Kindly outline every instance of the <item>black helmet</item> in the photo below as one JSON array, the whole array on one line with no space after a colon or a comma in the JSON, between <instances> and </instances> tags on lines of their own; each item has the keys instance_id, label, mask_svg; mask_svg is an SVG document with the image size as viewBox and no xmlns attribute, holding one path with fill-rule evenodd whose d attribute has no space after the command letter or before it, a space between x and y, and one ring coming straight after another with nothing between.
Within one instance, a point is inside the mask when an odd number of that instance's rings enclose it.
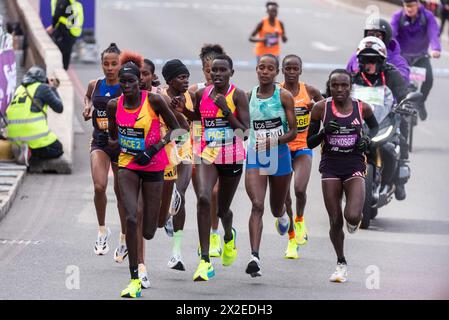
<instances>
[{"instance_id":1,"label":"black helmet","mask_svg":"<svg viewBox=\"0 0 449 320\"><path fill-rule=\"evenodd\" d=\"M366 24L364 31L364 37L365 37L369 36L367 35L368 31L379 31L383 33L384 37L384 39L383 40L387 47L388 45L392 39L392 34L393 34L391 25L390 24L387 20L380 18L372 18L374 19L369 19Z\"/></svg>"},{"instance_id":2,"label":"black helmet","mask_svg":"<svg viewBox=\"0 0 449 320\"><path fill-rule=\"evenodd\" d=\"M31 84L37 82L46 83L47 81L46 71L42 68L38 66L33 66L27 71L22 80L22 84L25 85Z\"/></svg>"}]
</instances>

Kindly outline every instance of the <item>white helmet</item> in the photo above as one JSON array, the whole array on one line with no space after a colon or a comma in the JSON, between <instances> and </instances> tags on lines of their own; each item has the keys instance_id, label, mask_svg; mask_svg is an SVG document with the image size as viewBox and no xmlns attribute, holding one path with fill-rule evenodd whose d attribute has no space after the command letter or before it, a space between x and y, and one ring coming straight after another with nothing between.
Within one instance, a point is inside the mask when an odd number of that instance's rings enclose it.
<instances>
[{"instance_id":1,"label":"white helmet","mask_svg":"<svg viewBox=\"0 0 449 320\"><path fill-rule=\"evenodd\" d=\"M357 50L357 57L362 56L373 56L371 57L379 56L385 60L386 60L387 56L387 50L385 45L383 41L376 37L370 36L369 37L365 37L360 43Z\"/></svg>"}]
</instances>

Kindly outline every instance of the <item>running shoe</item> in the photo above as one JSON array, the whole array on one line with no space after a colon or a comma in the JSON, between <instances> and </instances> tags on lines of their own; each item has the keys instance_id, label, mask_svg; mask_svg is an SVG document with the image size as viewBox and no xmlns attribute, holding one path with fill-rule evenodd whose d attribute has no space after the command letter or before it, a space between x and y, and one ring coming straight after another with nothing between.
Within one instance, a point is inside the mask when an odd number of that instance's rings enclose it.
<instances>
[{"instance_id":1,"label":"running shoe","mask_svg":"<svg viewBox=\"0 0 449 320\"><path fill-rule=\"evenodd\" d=\"M347 265L343 263L337 263L336 269L329 279L332 282L343 283L347 281Z\"/></svg>"},{"instance_id":2,"label":"running shoe","mask_svg":"<svg viewBox=\"0 0 449 320\"><path fill-rule=\"evenodd\" d=\"M206 262L205 260L201 260L199 265L193 277L194 282L195 281L207 281L215 276L215 272L213 267L211 263Z\"/></svg>"},{"instance_id":3,"label":"running shoe","mask_svg":"<svg viewBox=\"0 0 449 320\"><path fill-rule=\"evenodd\" d=\"M353 234L358 230L360 226L362 221L361 221L356 225L355 226L350 224L346 221L346 224L348 233Z\"/></svg>"},{"instance_id":4,"label":"running shoe","mask_svg":"<svg viewBox=\"0 0 449 320\"><path fill-rule=\"evenodd\" d=\"M119 243L118 247L115 249L114 254L114 261L118 263L122 263L124 261L128 254L128 250L126 244Z\"/></svg>"},{"instance_id":5,"label":"running shoe","mask_svg":"<svg viewBox=\"0 0 449 320\"><path fill-rule=\"evenodd\" d=\"M151 285L147 271L145 267L144 266L141 270L139 267L138 276L141 283L141 287L144 289L150 288L151 286Z\"/></svg>"},{"instance_id":6,"label":"running shoe","mask_svg":"<svg viewBox=\"0 0 449 320\"><path fill-rule=\"evenodd\" d=\"M164 224L164 228L166 232L166 233L169 237L173 237L174 232L173 221L173 216L170 216L167 221L165 225Z\"/></svg>"},{"instance_id":7,"label":"running shoe","mask_svg":"<svg viewBox=\"0 0 449 320\"><path fill-rule=\"evenodd\" d=\"M234 262L237 257L236 238L236 231L233 227L232 229L232 233L233 237L232 240L224 244L224 249L222 255L222 262L223 266L230 266Z\"/></svg>"},{"instance_id":8,"label":"running shoe","mask_svg":"<svg viewBox=\"0 0 449 320\"><path fill-rule=\"evenodd\" d=\"M252 277L258 277L262 276L260 262L260 260L256 257L252 255L251 258L250 262L248 264L246 269L246 273L250 275Z\"/></svg>"},{"instance_id":9,"label":"running shoe","mask_svg":"<svg viewBox=\"0 0 449 320\"><path fill-rule=\"evenodd\" d=\"M176 184L174 184L174 186L172 194L171 201L169 209L169 215L173 216L177 214L179 212L181 205L182 200L180 195L176 187Z\"/></svg>"},{"instance_id":10,"label":"running shoe","mask_svg":"<svg viewBox=\"0 0 449 320\"><path fill-rule=\"evenodd\" d=\"M221 257L222 253L221 242L220 236L221 235L212 233L210 236L210 243L209 256L212 257Z\"/></svg>"},{"instance_id":11,"label":"running shoe","mask_svg":"<svg viewBox=\"0 0 449 320\"><path fill-rule=\"evenodd\" d=\"M276 229L281 236L285 235L288 231L290 227L290 219L287 219L288 223L284 225L279 222L279 218L277 218L275 222Z\"/></svg>"},{"instance_id":12,"label":"running shoe","mask_svg":"<svg viewBox=\"0 0 449 320\"><path fill-rule=\"evenodd\" d=\"M186 269L184 263L180 254L173 254L168 263L168 267L175 270L181 271L185 271Z\"/></svg>"},{"instance_id":13,"label":"running shoe","mask_svg":"<svg viewBox=\"0 0 449 320\"><path fill-rule=\"evenodd\" d=\"M295 235L296 242L300 245L304 245L307 243L308 239L307 228L305 224L305 221L301 222L299 221L294 223Z\"/></svg>"},{"instance_id":14,"label":"running shoe","mask_svg":"<svg viewBox=\"0 0 449 320\"><path fill-rule=\"evenodd\" d=\"M104 234L98 232L97 239L95 244L94 251L96 255L104 255L108 253L110 248L109 247L107 243L107 241L109 237L111 234L111 232L109 228L107 228L107 232Z\"/></svg>"},{"instance_id":15,"label":"running shoe","mask_svg":"<svg viewBox=\"0 0 449 320\"><path fill-rule=\"evenodd\" d=\"M139 279L131 279L130 283L129 283L128 287L121 292L121 297L124 298L136 298L141 297L141 280Z\"/></svg>"},{"instance_id":16,"label":"running shoe","mask_svg":"<svg viewBox=\"0 0 449 320\"><path fill-rule=\"evenodd\" d=\"M287 250L286 248L285 255L285 259L299 259L299 253L298 255L299 246L294 238L293 238L289 240Z\"/></svg>"}]
</instances>

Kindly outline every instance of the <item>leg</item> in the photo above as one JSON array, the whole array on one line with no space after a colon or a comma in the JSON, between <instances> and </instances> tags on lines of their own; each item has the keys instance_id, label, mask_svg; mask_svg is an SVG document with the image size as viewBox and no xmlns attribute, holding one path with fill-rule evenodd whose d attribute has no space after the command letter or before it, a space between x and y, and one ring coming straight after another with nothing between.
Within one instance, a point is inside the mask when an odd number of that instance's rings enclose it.
<instances>
[{"instance_id":1,"label":"leg","mask_svg":"<svg viewBox=\"0 0 449 320\"><path fill-rule=\"evenodd\" d=\"M288 191L289 191L291 179L291 174L281 176L268 176L270 193L270 203L271 211L274 217L278 218L283 216L285 212L285 203Z\"/></svg>"},{"instance_id":2,"label":"leg","mask_svg":"<svg viewBox=\"0 0 449 320\"><path fill-rule=\"evenodd\" d=\"M433 74L432 67L430 62L430 58L423 58L415 64L416 66L421 67L426 69L426 79L424 83L422 85L421 91L423 95L423 100L426 101L433 85Z\"/></svg>"},{"instance_id":3,"label":"leg","mask_svg":"<svg viewBox=\"0 0 449 320\"><path fill-rule=\"evenodd\" d=\"M219 226L219 218L217 213L218 211L218 206L217 202L218 194L218 183L216 183L213 189L211 205L211 222L212 228L213 230L217 230Z\"/></svg>"},{"instance_id":4,"label":"leg","mask_svg":"<svg viewBox=\"0 0 449 320\"><path fill-rule=\"evenodd\" d=\"M143 236L146 240L150 240L153 238L157 228L160 210L160 206L154 204L160 203L162 197L163 187L163 181L155 182L143 181L142 184L143 211Z\"/></svg>"},{"instance_id":5,"label":"leg","mask_svg":"<svg viewBox=\"0 0 449 320\"><path fill-rule=\"evenodd\" d=\"M107 203L106 190L108 182L108 175L110 164L111 164L109 156L104 152L100 150L96 150L91 153L90 157L91 167L91 172L94 185L94 202L96 210L97 215L98 223L100 227L104 227L105 223L106 207Z\"/></svg>"},{"instance_id":6,"label":"leg","mask_svg":"<svg viewBox=\"0 0 449 320\"><path fill-rule=\"evenodd\" d=\"M140 192L141 180L137 173L126 169L120 169L118 172L118 179L121 197L126 214L126 223L127 221L126 230L126 244L128 249L129 267L137 270L138 263L137 250L137 240L138 236L137 231L137 216L138 200Z\"/></svg>"},{"instance_id":7,"label":"leg","mask_svg":"<svg viewBox=\"0 0 449 320\"><path fill-rule=\"evenodd\" d=\"M241 178L241 175L236 176L219 176L219 182L217 198L218 210L217 215L221 220L225 232L224 236L225 242L232 240L232 228L233 214L230 208L233 199Z\"/></svg>"},{"instance_id":8,"label":"leg","mask_svg":"<svg viewBox=\"0 0 449 320\"><path fill-rule=\"evenodd\" d=\"M181 230L183 230L185 222L186 215L185 208L185 194L189 184L192 177L192 164L186 164L182 163L178 165L178 178L176 183L178 191L181 197L181 205L178 214L174 216L173 220L174 228L174 232Z\"/></svg>"},{"instance_id":9,"label":"leg","mask_svg":"<svg viewBox=\"0 0 449 320\"><path fill-rule=\"evenodd\" d=\"M118 171L118 164L116 163L111 163L112 170L114 175L114 190L116 197L117 201L117 205L119 213L121 225L121 230L122 234L126 234L126 215L121 199L119 186L118 181L118 175L117 177Z\"/></svg>"},{"instance_id":10,"label":"leg","mask_svg":"<svg viewBox=\"0 0 449 320\"><path fill-rule=\"evenodd\" d=\"M245 185L247 193L251 201L252 205L251 213L249 221L249 225L250 243L252 252L258 253L260 248L261 238L263 227L263 221L262 219L264 211L264 203L268 181L268 176L264 175L260 175L258 169L250 169L246 171L245 178Z\"/></svg>"},{"instance_id":11,"label":"leg","mask_svg":"<svg viewBox=\"0 0 449 320\"><path fill-rule=\"evenodd\" d=\"M308 184L310 177L312 165L312 158L308 155L301 155L294 159L293 163L294 173L294 185L296 200L296 213L298 217L303 217L307 199L307 195L306 193Z\"/></svg>"},{"instance_id":12,"label":"leg","mask_svg":"<svg viewBox=\"0 0 449 320\"><path fill-rule=\"evenodd\" d=\"M336 252L338 259L344 259L344 242L343 221L343 217L341 205L342 198L343 192L343 187L342 182L338 179L333 180L322 180L322 187L324 200L326 208L328 212L330 224L330 238Z\"/></svg>"},{"instance_id":13,"label":"leg","mask_svg":"<svg viewBox=\"0 0 449 320\"><path fill-rule=\"evenodd\" d=\"M215 165L211 165L203 163L195 165L194 185L196 185L197 205L197 218L199 237L202 256L209 256L209 243L211 223L211 214L210 216L211 206L212 190L218 179L218 172Z\"/></svg>"},{"instance_id":14,"label":"leg","mask_svg":"<svg viewBox=\"0 0 449 320\"><path fill-rule=\"evenodd\" d=\"M294 230L294 223L292 205L292 199L290 193L290 187L288 191L287 190L287 195L286 199L285 204L286 211L289 217L290 221L290 226L288 231L290 235Z\"/></svg>"},{"instance_id":15,"label":"leg","mask_svg":"<svg viewBox=\"0 0 449 320\"><path fill-rule=\"evenodd\" d=\"M363 178L359 177L355 177L345 181L343 184L343 186L346 198L346 205L344 211L344 217L348 223L354 226L358 225L362 218L362 212L365 199L365 182Z\"/></svg>"},{"instance_id":16,"label":"leg","mask_svg":"<svg viewBox=\"0 0 449 320\"><path fill-rule=\"evenodd\" d=\"M168 214L169 209L173 191L175 180L165 180L163 184L162 199L160 206L160 212L159 216L158 227L160 228L164 227L165 223L167 222Z\"/></svg>"},{"instance_id":17,"label":"leg","mask_svg":"<svg viewBox=\"0 0 449 320\"><path fill-rule=\"evenodd\" d=\"M139 195L138 199L137 218L137 236L138 258L138 263L141 264L145 264L145 241L143 237L143 203L142 192L140 192Z\"/></svg>"}]
</instances>

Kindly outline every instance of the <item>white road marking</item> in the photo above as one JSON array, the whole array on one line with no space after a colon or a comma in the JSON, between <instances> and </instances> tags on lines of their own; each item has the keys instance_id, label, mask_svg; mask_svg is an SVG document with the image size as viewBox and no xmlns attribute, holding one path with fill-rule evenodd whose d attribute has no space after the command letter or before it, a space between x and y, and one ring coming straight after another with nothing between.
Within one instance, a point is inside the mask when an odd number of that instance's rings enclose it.
<instances>
[{"instance_id":1,"label":"white road marking","mask_svg":"<svg viewBox=\"0 0 449 320\"><path fill-rule=\"evenodd\" d=\"M335 46L331 46L326 44L322 42L316 41L315 41L311 43L312 47L321 51L330 52L334 52L339 50L339 48Z\"/></svg>"}]
</instances>

